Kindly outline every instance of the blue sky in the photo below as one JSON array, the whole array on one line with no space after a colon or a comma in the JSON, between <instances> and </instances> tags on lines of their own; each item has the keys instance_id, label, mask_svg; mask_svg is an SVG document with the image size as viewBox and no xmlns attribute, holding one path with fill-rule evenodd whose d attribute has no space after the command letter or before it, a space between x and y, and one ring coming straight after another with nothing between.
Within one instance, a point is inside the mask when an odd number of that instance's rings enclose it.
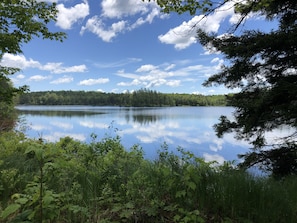
<instances>
[{"instance_id":1,"label":"blue sky","mask_svg":"<svg viewBox=\"0 0 297 223\"><path fill-rule=\"evenodd\" d=\"M23 69L12 77L12 81L16 86L29 85L31 91L60 90L77 90L111 92L118 93L146 88L160 92L169 93L222 94L232 92L220 86L206 88L201 85L209 76L219 71L222 64L229 63L218 52L205 49L195 39L197 27L201 28L208 32L215 32L223 36L237 19L231 4L202 20L200 16L177 15L173 13L168 15L162 14L159 7L155 3L137 0L50 0L57 3L59 11L56 23L49 24L50 31L65 31L68 37L63 43L35 38L30 43L23 45L23 55L4 54L1 62L1 66L13 66ZM272 22L266 22L261 16L251 15L245 22L244 26L240 27L239 31L250 28L270 31L276 24Z\"/></svg>"}]
</instances>

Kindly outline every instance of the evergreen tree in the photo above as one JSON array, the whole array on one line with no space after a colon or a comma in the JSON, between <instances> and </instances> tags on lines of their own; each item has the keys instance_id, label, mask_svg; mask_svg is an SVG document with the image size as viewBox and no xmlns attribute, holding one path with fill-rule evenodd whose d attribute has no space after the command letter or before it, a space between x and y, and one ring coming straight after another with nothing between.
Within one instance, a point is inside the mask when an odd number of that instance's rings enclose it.
<instances>
[{"instance_id":1,"label":"evergreen tree","mask_svg":"<svg viewBox=\"0 0 297 223\"><path fill-rule=\"evenodd\" d=\"M267 170L271 170L273 174L280 176L297 173L297 167L296 131L291 135L280 139L277 144L270 145L265 138L265 133L275 130L284 125L296 130L297 124L297 72L296 68L297 62L297 0L248 0L235 2L234 9L240 18L232 30L235 31L252 12L262 15L268 20L278 20L278 28L267 33L256 30L247 30L238 34L234 32L221 36L198 30L198 39L203 46L214 48L222 53L229 61L228 65L224 65L220 72L210 77L203 85L208 86L219 84L231 89L238 88L242 91L230 98L230 104L236 108L234 119L230 120L226 117L222 116L219 123L215 125L216 134L221 137L224 133L235 132L238 139L250 141L253 146L252 151L242 156L245 160L242 166L247 167L258 165ZM198 13L207 15L214 13L216 8L234 1L228 0L218 2L209 0L203 1L188 0L184 1L178 0L156 1L166 12L174 11L180 13L190 12L193 16Z\"/></svg>"}]
</instances>

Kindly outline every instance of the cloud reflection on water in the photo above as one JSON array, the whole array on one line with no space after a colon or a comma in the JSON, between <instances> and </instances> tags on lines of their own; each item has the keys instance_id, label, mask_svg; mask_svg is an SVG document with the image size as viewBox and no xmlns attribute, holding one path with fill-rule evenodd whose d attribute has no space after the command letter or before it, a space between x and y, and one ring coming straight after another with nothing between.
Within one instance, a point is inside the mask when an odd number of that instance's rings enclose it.
<instances>
[{"instance_id":1,"label":"cloud reflection on water","mask_svg":"<svg viewBox=\"0 0 297 223\"><path fill-rule=\"evenodd\" d=\"M90 109L83 107L70 107L64 106L59 109L56 105L52 114L50 108L46 106L46 112L42 112L42 107L30 113L28 109L23 113L20 107L20 113L31 125L31 129L26 133L31 137L37 137L41 136L48 141L57 141L62 137L69 136L77 140L83 141L87 142L91 140L90 135L93 133L103 137L110 131L110 127L117 129L116 133L121 137L123 145L127 148L135 144L139 144L144 150L146 154L153 154L157 152L152 149L160 148L165 141L173 151L179 146L196 154L202 156L209 161L214 159L220 163L225 160L236 159L236 153L243 151L247 148L247 144L235 140L231 135L227 135L222 139L218 139L213 131L212 126L217 123L220 115L231 115L233 108L225 107L181 107L159 108L131 108L109 107L91 107ZM235 150L235 147L240 149Z\"/></svg>"}]
</instances>

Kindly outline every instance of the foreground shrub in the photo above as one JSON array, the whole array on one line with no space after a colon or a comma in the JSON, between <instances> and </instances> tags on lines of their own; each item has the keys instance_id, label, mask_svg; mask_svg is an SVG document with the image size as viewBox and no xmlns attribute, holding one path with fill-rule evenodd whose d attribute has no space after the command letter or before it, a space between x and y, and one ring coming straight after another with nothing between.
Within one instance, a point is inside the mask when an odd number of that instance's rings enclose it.
<instances>
[{"instance_id":1,"label":"foreground shrub","mask_svg":"<svg viewBox=\"0 0 297 223\"><path fill-rule=\"evenodd\" d=\"M296 191L297 181L296 177L285 178L281 181L277 181L272 178L258 177L236 169L229 162L219 167L177 147L177 153L169 152L166 143L162 146L155 160L145 160L142 149L136 145L129 149L125 149L122 145L119 136L107 137L98 141L93 134L93 141L89 145L66 137L55 143L26 139L22 134L10 133L3 133L0 137L0 222L57 222L61 223L100 222L279 222L297 222L297 200Z\"/></svg>"}]
</instances>

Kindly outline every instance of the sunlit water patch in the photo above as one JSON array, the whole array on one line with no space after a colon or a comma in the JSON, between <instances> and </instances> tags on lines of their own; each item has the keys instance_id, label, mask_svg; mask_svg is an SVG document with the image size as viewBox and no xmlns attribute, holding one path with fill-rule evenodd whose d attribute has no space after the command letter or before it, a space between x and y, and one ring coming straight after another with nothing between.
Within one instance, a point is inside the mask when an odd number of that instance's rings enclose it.
<instances>
[{"instance_id":1,"label":"sunlit water patch","mask_svg":"<svg viewBox=\"0 0 297 223\"><path fill-rule=\"evenodd\" d=\"M156 157L157 152L165 142L171 151L175 151L176 147L181 147L199 156L204 157L207 161L216 160L221 163L226 160L236 160L239 153L245 153L249 146L246 142L238 141L234 139L233 135L229 134L222 138L217 138L213 129L213 125L218 122L219 117L222 115L231 116L234 109L231 107L177 107L143 108L108 107L76 106L17 106L20 116L25 122L28 127L26 134L32 138L42 138L49 141L57 141L62 137L68 136L81 141L88 142L92 141L91 134L96 134L98 139L108 136L112 136L119 135L125 148L129 148L138 143L144 150L146 157L151 158Z\"/></svg>"}]
</instances>

